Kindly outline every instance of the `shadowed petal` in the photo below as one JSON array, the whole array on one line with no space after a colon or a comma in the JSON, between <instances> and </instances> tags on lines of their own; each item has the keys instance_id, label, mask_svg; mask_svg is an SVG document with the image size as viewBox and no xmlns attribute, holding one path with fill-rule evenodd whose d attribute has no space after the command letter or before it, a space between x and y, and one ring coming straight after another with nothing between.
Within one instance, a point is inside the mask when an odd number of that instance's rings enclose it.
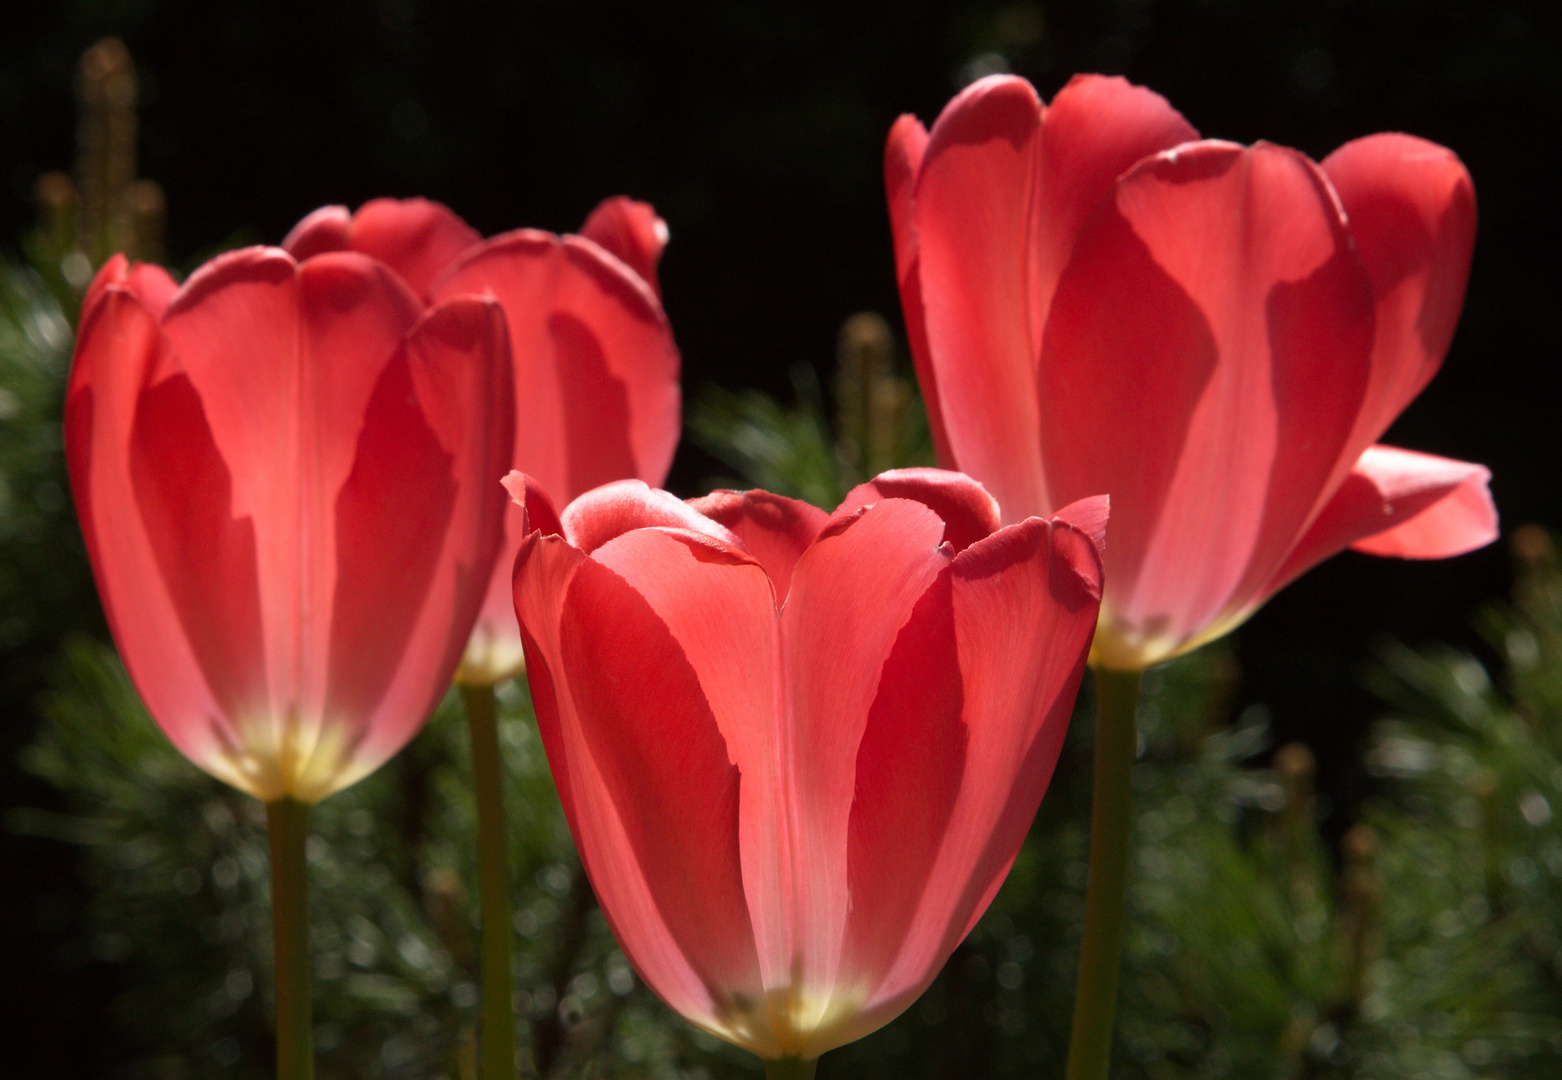
<instances>
[{"instance_id":1,"label":"shadowed petal","mask_svg":"<svg viewBox=\"0 0 1562 1080\"><path fill-rule=\"evenodd\" d=\"M656 213L651 204L620 196L614 196L605 200L595 208L579 231L579 235L597 244L637 273L659 299L661 295L657 270L660 258L669 238L668 226Z\"/></svg>"},{"instance_id":2,"label":"shadowed petal","mask_svg":"<svg viewBox=\"0 0 1562 1080\"><path fill-rule=\"evenodd\" d=\"M785 602L795 564L830 518L825 512L807 503L759 490L743 492L720 490L690 501L689 505L702 515L730 530L748 553L763 566L773 585L777 606Z\"/></svg>"},{"instance_id":3,"label":"shadowed petal","mask_svg":"<svg viewBox=\"0 0 1562 1080\"><path fill-rule=\"evenodd\" d=\"M336 508L338 575L332 615L330 714L372 717L359 759L368 771L397 751L415 733L444 690L438 674L451 668L462 652L502 544L507 497L494 477L506 468L513 438L508 353L502 312L493 303L465 297L431 310L409 335L404 352L387 366L371 399L359 439L353 471L341 489Z\"/></svg>"},{"instance_id":4,"label":"shadowed petal","mask_svg":"<svg viewBox=\"0 0 1562 1080\"><path fill-rule=\"evenodd\" d=\"M1376 439L1434 375L1447 351L1462 307L1475 235L1476 215L1473 186L1458 156L1440 146L1405 134L1378 134L1347 143L1324 160L1322 168L1337 192L1356 244L1371 279L1376 302L1376 331L1372 379L1357 434L1363 443Z\"/></svg>"},{"instance_id":5,"label":"shadowed petal","mask_svg":"<svg viewBox=\"0 0 1562 1080\"><path fill-rule=\"evenodd\" d=\"M281 247L300 262L326 252L350 250L352 237L352 215L345 206L331 205L316 209L298 222L282 241Z\"/></svg>"},{"instance_id":6,"label":"shadowed petal","mask_svg":"<svg viewBox=\"0 0 1562 1080\"><path fill-rule=\"evenodd\" d=\"M1263 601L1306 570L1347 547L1370 554L1426 559L1449 557L1482 547L1497 538L1497 514L1488 489L1490 471L1479 465L1380 445L1369 448L1256 603Z\"/></svg>"},{"instance_id":7,"label":"shadowed petal","mask_svg":"<svg viewBox=\"0 0 1562 1080\"><path fill-rule=\"evenodd\" d=\"M981 484L960 473L928 468L908 468L885 472L849 492L836 512L837 516L846 515L863 506L888 498L908 499L922 503L934 511L945 523L944 539L957 553L1001 528L999 505Z\"/></svg>"},{"instance_id":8,"label":"shadowed petal","mask_svg":"<svg viewBox=\"0 0 1562 1080\"><path fill-rule=\"evenodd\" d=\"M381 198L363 204L352 218L351 247L377 259L394 269L419 297L427 296L435 280L467 249L481 242L481 235L446 206L423 198L400 200Z\"/></svg>"}]
</instances>

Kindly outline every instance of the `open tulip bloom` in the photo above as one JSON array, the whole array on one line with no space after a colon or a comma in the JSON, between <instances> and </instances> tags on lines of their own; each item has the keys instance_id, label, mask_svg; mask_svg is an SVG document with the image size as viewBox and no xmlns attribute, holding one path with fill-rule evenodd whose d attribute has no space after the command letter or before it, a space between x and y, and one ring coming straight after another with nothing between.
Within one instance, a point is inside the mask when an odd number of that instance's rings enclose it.
<instances>
[{"instance_id":1,"label":"open tulip bloom","mask_svg":"<svg viewBox=\"0 0 1562 1080\"><path fill-rule=\"evenodd\" d=\"M545 495L517 473L507 483L531 522L514 568L514 596L541 735L582 861L614 933L637 971L668 1004L697 1026L766 1058L773 1075L808 1074L819 1054L887 1024L918 996L986 908L1015 857L1056 763L1098 613L1106 499L1094 498L1004 527L995 500L966 476L929 469L887 473L853 491L834 514L762 491L717 493L686 503L634 481L607 485L574 500L557 519Z\"/></svg>"},{"instance_id":2,"label":"open tulip bloom","mask_svg":"<svg viewBox=\"0 0 1562 1080\"><path fill-rule=\"evenodd\" d=\"M303 948L303 828L308 806L377 769L416 733L450 683L503 541L504 499L498 485L513 443L509 354L502 311L492 300L463 296L426 309L395 273L362 253L326 254L300 262L278 248L250 248L220 256L177 287L165 271L113 257L98 274L84 301L65 409L66 450L74 498L105 612L125 665L154 719L183 753L207 772L266 802L271 823L278 959L278 1022L283 1076L308 1075L308 970Z\"/></svg>"},{"instance_id":3,"label":"open tulip bloom","mask_svg":"<svg viewBox=\"0 0 1562 1080\"><path fill-rule=\"evenodd\" d=\"M1434 374L1449 345L1462 301L1475 229L1473 185L1454 153L1409 135L1374 135L1348 143L1319 164L1286 147L1206 141L1158 95L1117 78L1075 77L1047 108L1023 79L999 75L974 83L947 106L930 132L908 115L894 125L886 149L886 179L908 335L942 464L965 471L993 491L1012 521L1100 491L1112 498L1112 530L1093 666L1133 677L1098 700L1125 703L1130 736L1138 672L1231 631L1298 574L1344 548L1411 558L1441 558L1482 546L1497 535L1484 467L1374 443ZM1093 955L1088 915L1084 969L1109 967L1113 995L1117 956ZM1098 782L1125 783L1134 740L1117 739L1128 760ZM1099 1063L1069 1076L1105 1076L1104 1047ZM1092 848L1092 890L1106 875ZM1117 820L1127 828L1125 788Z\"/></svg>"}]
</instances>

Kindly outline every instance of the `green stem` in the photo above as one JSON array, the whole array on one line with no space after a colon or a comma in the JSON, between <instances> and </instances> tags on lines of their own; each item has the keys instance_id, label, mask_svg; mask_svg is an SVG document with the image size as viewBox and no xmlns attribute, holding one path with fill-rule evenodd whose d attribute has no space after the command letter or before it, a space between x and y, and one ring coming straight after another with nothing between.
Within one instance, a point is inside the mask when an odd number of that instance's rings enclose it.
<instances>
[{"instance_id":1,"label":"green stem","mask_svg":"<svg viewBox=\"0 0 1562 1080\"><path fill-rule=\"evenodd\" d=\"M313 1080L311 998L311 979L308 946L306 839L309 805L289 798L266 803L271 867L276 1020L277 1080Z\"/></svg>"},{"instance_id":2,"label":"green stem","mask_svg":"<svg viewBox=\"0 0 1562 1080\"><path fill-rule=\"evenodd\" d=\"M806 1060L794 1057L765 1060L765 1072L766 1080L811 1080L815 1075L818 1059Z\"/></svg>"},{"instance_id":3,"label":"green stem","mask_svg":"<svg viewBox=\"0 0 1562 1080\"><path fill-rule=\"evenodd\" d=\"M1136 714L1141 678L1139 671L1114 671L1095 669L1096 719L1089 861L1084 930L1066 1074L1067 1080L1105 1080L1108 1074L1123 942L1132 817L1132 771L1137 747Z\"/></svg>"},{"instance_id":4,"label":"green stem","mask_svg":"<svg viewBox=\"0 0 1562 1080\"><path fill-rule=\"evenodd\" d=\"M480 1080L514 1080L517 1073L513 997L510 869L503 803L501 758L497 733L495 694L492 686L463 685L461 689L470 732L474 795L477 807L480 890L482 1016L480 1047Z\"/></svg>"}]
</instances>

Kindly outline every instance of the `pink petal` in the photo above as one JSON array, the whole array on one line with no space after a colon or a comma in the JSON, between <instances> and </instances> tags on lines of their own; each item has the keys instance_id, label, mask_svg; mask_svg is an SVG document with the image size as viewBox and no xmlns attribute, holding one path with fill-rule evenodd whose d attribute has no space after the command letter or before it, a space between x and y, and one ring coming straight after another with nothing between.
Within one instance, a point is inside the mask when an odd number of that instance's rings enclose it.
<instances>
[{"instance_id":1,"label":"pink petal","mask_svg":"<svg viewBox=\"0 0 1562 1080\"><path fill-rule=\"evenodd\" d=\"M980 483L961 473L929 468L909 468L886 472L850 491L836 512L837 516L849 514L860 507L888 498L908 499L922 503L934 511L945 523L944 538L957 553L1001 528L999 505Z\"/></svg>"},{"instance_id":2,"label":"pink petal","mask_svg":"<svg viewBox=\"0 0 1562 1080\"><path fill-rule=\"evenodd\" d=\"M857 749L854 792L848 831L847 874L851 902L847 920L845 970L864 985L876 988L907 946L907 938L941 848L964 780L969 735L963 717L965 702L953 608L951 574L946 567L918 601L882 666L878 688Z\"/></svg>"},{"instance_id":3,"label":"pink petal","mask_svg":"<svg viewBox=\"0 0 1562 1080\"><path fill-rule=\"evenodd\" d=\"M1370 554L1422 559L1445 558L1479 548L1495 540L1498 534L1497 514L1489 492L1490 470L1475 464L1379 445L1366 450L1347 479L1298 544L1258 601L1274 593L1306 570L1347 547Z\"/></svg>"},{"instance_id":4,"label":"pink petal","mask_svg":"<svg viewBox=\"0 0 1562 1080\"><path fill-rule=\"evenodd\" d=\"M364 770L377 767L415 734L438 701L465 646L504 537L505 494L494 478L506 468L513 439L509 359L503 314L494 303L465 297L432 309L410 333L404 351L384 369L368 405L352 470L336 502L337 572L331 639L328 714L350 721L361 717L365 735L358 757Z\"/></svg>"},{"instance_id":5,"label":"pink petal","mask_svg":"<svg viewBox=\"0 0 1562 1080\"><path fill-rule=\"evenodd\" d=\"M575 574L587 558L560 537L533 532L523 540L517 557L514 581L514 602L526 655L526 674L542 740L560 799L583 863L615 935L636 971L653 980L657 993L683 1016L712 1016L716 1007L710 990L684 957L679 943L672 938L633 856L632 845L610 801L602 799L603 783L594 758L583 741L582 726L561 652L560 621L563 604Z\"/></svg>"},{"instance_id":6,"label":"pink petal","mask_svg":"<svg viewBox=\"0 0 1562 1080\"><path fill-rule=\"evenodd\" d=\"M902 724L920 731L923 742L874 741L871 727L859 749L852 820L853 887L848 968L875 988L868 1007L839 1041L869 1032L903 1009L928 983L989 904L1019 849L1056 763L1095 626L1102 570L1091 539L1064 523L1032 519L995 534L963 552L923 600L897 642L896 686L887 664L879 701L896 704ZM926 697L920 701L910 692L919 685ZM958 671L944 666L958 657Z\"/></svg>"},{"instance_id":7,"label":"pink petal","mask_svg":"<svg viewBox=\"0 0 1562 1080\"><path fill-rule=\"evenodd\" d=\"M1133 652L1133 665L1161 660L1261 590L1347 468L1352 428L1366 387L1373 321L1370 286L1324 178L1313 164L1292 151L1262 144L1250 149L1210 142L1185 146L1142 163L1127 175L1081 234L1054 298L1041 357L1042 448L1053 500L1063 503L1108 491L1112 499L1111 542L1106 552L1110 618L1105 642Z\"/></svg>"},{"instance_id":8,"label":"pink petal","mask_svg":"<svg viewBox=\"0 0 1562 1080\"><path fill-rule=\"evenodd\" d=\"M1033 215L1029 227L1029 319L1032 363L1036 360L1054 291L1079 234L1094 209L1112 189L1117 179L1143 158L1197 138L1199 133L1160 95L1115 76L1075 75L1052 101L1041 130L1038 169L1033 186Z\"/></svg>"},{"instance_id":9,"label":"pink petal","mask_svg":"<svg viewBox=\"0 0 1562 1080\"><path fill-rule=\"evenodd\" d=\"M83 312L65 405L65 444L75 505L105 611L121 654L150 712L177 747L196 764L240 787L247 787L228 752L235 740L224 710L253 683L258 647L241 663L226 662L258 622L233 627L231 621L256 605L253 568L245 585L237 557L249 522L230 519L228 499L207 507L181 505L178 489L147 493L160 503L159 535L150 535L132 477L132 442L137 425L143 390L156 378L163 383L150 408L174 414L192 434L201 435L205 415L194 415L178 397L189 381L172 373L172 356L153 314L123 282L111 280L96 288ZM160 527L181 512L199 515L221 550L202 552L195 572L209 582L228 583L234 612L191 610L188 593L197 588L187 582L176 598L164 573L169 538ZM209 431L205 440L189 447L193 460L179 466L212 493L224 482L222 462L211 458ZM212 638L198 641L187 629L186 616L199 620L219 619ZM143 425L138 439L156 452L166 449L167 439Z\"/></svg>"},{"instance_id":10,"label":"pink petal","mask_svg":"<svg viewBox=\"0 0 1562 1080\"><path fill-rule=\"evenodd\" d=\"M624 196L614 196L605 200L594 209L580 230L579 235L597 244L624 263L641 277L659 299L661 295L657 271L660 258L669 238L668 226L656 213L651 204L630 199Z\"/></svg>"},{"instance_id":11,"label":"pink petal","mask_svg":"<svg viewBox=\"0 0 1562 1080\"><path fill-rule=\"evenodd\" d=\"M82 302L83 317L96 304L106 288L111 285L121 285L138 298L147 311L160 318L178 287L166 270L154 264L142 263L131 264L124 255L116 253L109 258L99 270L90 284Z\"/></svg>"},{"instance_id":12,"label":"pink petal","mask_svg":"<svg viewBox=\"0 0 1562 1080\"><path fill-rule=\"evenodd\" d=\"M730 758L739 771L739 815L742 880L762 977L767 988L785 988L791 983L794 954L789 809L785 803L792 791L781 771L786 734L780 726L779 631L771 582L763 568L734 552L713 551L686 533L642 530L622 535L599 550L592 558L621 575L665 624L694 673Z\"/></svg>"},{"instance_id":13,"label":"pink petal","mask_svg":"<svg viewBox=\"0 0 1562 1080\"><path fill-rule=\"evenodd\" d=\"M565 536L574 546L589 554L619 535L640 528L668 528L688 530L706 535L741 549L741 545L733 534L722 525L702 515L696 508L665 491L654 489L639 480L624 480L597 488L574 500L564 511L561 520Z\"/></svg>"},{"instance_id":14,"label":"pink petal","mask_svg":"<svg viewBox=\"0 0 1562 1080\"><path fill-rule=\"evenodd\" d=\"M232 472L232 514L254 519L270 703L275 715L308 727L321 723L336 576L335 502L354 464L366 410L380 378L421 309L400 278L368 257L348 252L318 256L299 266L281 250L251 248L220 257L196 272L170 303L163 326L204 407L217 450Z\"/></svg>"},{"instance_id":15,"label":"pink petal","mask_svg":"<svg viewBox=\"0 0 1562 1080\"><path fill-rule=\"evenodd\" d=\"M576 571L566 596L560 624L561 668L569 684L579 722L579 747L592 756L598 782L573 788L578 811L617 818L624 845L591 860L595 869L608 859L631 864L681 955L719 1003L760 1000L761 983L754 933L745 896L743 839L753 839L740 827L754 819L740 814L740 773L711 703L735 705L742 719L774 700L772 663L748 671L698 653L691 657L651 598L608 566L588 558ZM680 538L663 533L632 533L607 546L602 555L621 558L652 577L671 568L653 564ZM757 626L717 599L708 618L729 620L724 627L775 632L768 587L757 565L735 562L734 569L752 565L749 608L760 620ZM643 927L625 923L625 908L608 895L622 933L633 940ZM709 640L714 627L706 625L698 645L743 655L728 642ZM737 702L723 701L723 686L702 686L702 677L725 677ZM680 628L690 629L690 611L672 613ZM701 585L717 585L721 575L695 574ZM607 839L600 832L580 839L601 845ZM673 603L698 604L698 596L685 594ZM686 559L708 567L709 553ZM652 545L651 565L644 559L646 543ZM654 981L660 973L651 969L641 974ZM745 694L745 680L759 691ZM758 654L768 661L773 647Z\"/></svg>"},{"instance_id":16,"label":"pink petal","mask_svg":"<svg viewBox=\"0 0 1562 1080\"><path fill-rule=\"evenodd\" d=\"M783 770L792 786L794 882L797 968L794 982L804 992L823 996L837 989L850 896L847 876L850 811L856 786L857 756L880 685L880 674L913 610L951 560L943 543L944 523L925 504L899 499L885 499L851 517L832 524L798 562L781 616L784 674L790 693L790 741Z\"/></svg>"},{"instance_id":17,"label":"pink petal","mask_svg":"<svg viewBox=\"0 0 1562 1080\"><path fill-rule=\"evenodd\" d=\"M758 490L743 492L719 490L701 498L690 500L689 505L701 515L727 528L747 552L763 566L773 585L777 605L785 601L795 565L830 518L825 512L807 503Z\"/></svg>"},{"instance_id":18,"label":"pink petal","mask_svg":"<svg viewBox=\"0 0 1562 1080\"><path fill-rule=\"evenodd\" d=\"M281 247L300 262L320 254L352 249L352 216L345 206L331 205L315 210L298 222L282 241Z\"/></svg>"},{"instance_id":19,"label":"pink petal","mask_svg":"<svg viewBox=\"0 0 1562 1080\"><path fill-rule=\"evenodd\" d=\"M400 200L381 198L363 204L352 218L351 247L381 261L399 273L418 297L427 296L436 279L467 249L481 242L481 235L446 206L423 198Z\"/></svg>"},{"instance_id":20,"label":"pink petal","mask_svg":"<svg viewBox=\"0 0 1562 1080\"><path fill-rule=\"evenodd\" d=\"M523 508L525 512L525 522L520 531L523 536L539 530L545 535L563 535L563 528L553 502L544 489L533 478L513 469L502 482L513 503Z\"/></svg>"},{"instance_id":21,"label":"pink petal","mask_svg":"<svg viewBox=\"0 0 1562 1080\"><path fill-rule=\"evenodd\" d=\"M952 455L939 458L983 479L1008 514L1024 518L1045 508L1045 488L1037 449L1040 439L1035 406L1035 350L1029 325L1028 225L1033 209L1036 160L1044 110L1030 85L1018 77L994 76L975 82L946 106L928 138L911 210L932 375L923 394L942 416Z\"/></svg>"},{"instance_id":22,"label":"pink petal","mask_svg":"<svg viewBox=\"0 0 1562 1080\"><path fill-rule=\"evenodd\" d=\"M224 716L241 717L265 705L267 698L256 553L256 529L252 519L231 514L233 478L217 447L200 398L187 375L175 372L145 387L139 396L129 447L130 476L140 515L162 579L178 613L183 631Z\"/></svg>"},{"instance_id":23,"label":"pink petal","mask_svg":"<svg viewBox=\"0 0 1562 1080\"><path fill-rule=\"evenodd\" d=\"M1099 556L1104 556L1106 549L1106 537L1110 514L1110 497L1102 495L1084 498L1062 508L1055 515L1056 520L1067 523L1090 538Z\"/></svg>"},{"instance_id":24,"label":"pink petal","mask_svg":"<svg viewBox=\"0 0 1562 1080\"><path fill-rule=\"evenodd\" d=\"M917 117L905 113L892 126L886 145L884 160L885 181L896 260L896 271L906 326L908 346L922 392L938 462L948 468L957 467L950 449L928 346L921 289L917 236L913 223L913 204L915 187L929 135Z\"/></svg>"},{"instance_id":25,"label":"pink petal","mask_svg":"<svg viewBox=\"0 0 1562 1080\"><path fill-rule=\"evenodd\" d=\"M1371 277L1377 308L1372 384L1363 410L1360 437L1363 444L1377 438L1435 374L1450 344L1463 301L1475 235L1476 213L1472 182L1457 156L1441 146L1404 134L1378 134L1344 144L1321 165L1337 192L1357 247Z\"/></svg>"}]
</instances>

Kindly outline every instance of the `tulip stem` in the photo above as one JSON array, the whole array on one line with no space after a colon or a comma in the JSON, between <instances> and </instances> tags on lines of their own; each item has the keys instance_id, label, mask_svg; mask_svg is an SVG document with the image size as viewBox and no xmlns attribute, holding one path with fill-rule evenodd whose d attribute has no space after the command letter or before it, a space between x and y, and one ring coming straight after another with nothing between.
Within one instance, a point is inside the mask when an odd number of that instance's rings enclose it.
<instances>
[{"instance_id":1,"label":"tulip stem","mask_svg":"<svg viewBox=\"0 0 1562 1080\"><path fill-rule=\"evenodd\" d=\"M765 1059L765 1072L766 1080L811 1080L815 1075L818 1059L806 1060L794 1057L776 1059Z\"/></svg>"},{"instance_id":2,"label":"tulip stem","mask_svg":"<svg viewBox=\"0 0 1562 1080\"><path fill-rule=\"evenodd\" d=\"M492 685L462 685L461 690L470 733L474 793L477 811L480 894L482 1013L480 1048L480 1080L514 1080L516 1073L516 1042L513 996L510 868L503 801L501 757L497 731L495 694Z\"/></svg>"},{"instance_id":3,"label":"tulip stem","mask_svg":"<svg viewBox=\"0 0 1562 1080\"><path fill-rule=\"evenodd\" d=\"M306 839L309 805L287 797L266 804L271 869L275 991L275 1018L278 1080L313 1080L311 991L308 940Z\"/></svg>"},{"instance_id":4,"label":"tulip stem","mask_svg":"<svg viewBox=\"0 0 1562 1080\"><path fill-rule=\"evenodd\" d=\"M1136 714L1141 678L1140 671L1094 670L1096 715L1090 842L1084 930L1066 1073L1067 1080L1107 1080L1122 955L1132 819L1132 771L1137 749Z\"/></svg>"}]
</instances>

